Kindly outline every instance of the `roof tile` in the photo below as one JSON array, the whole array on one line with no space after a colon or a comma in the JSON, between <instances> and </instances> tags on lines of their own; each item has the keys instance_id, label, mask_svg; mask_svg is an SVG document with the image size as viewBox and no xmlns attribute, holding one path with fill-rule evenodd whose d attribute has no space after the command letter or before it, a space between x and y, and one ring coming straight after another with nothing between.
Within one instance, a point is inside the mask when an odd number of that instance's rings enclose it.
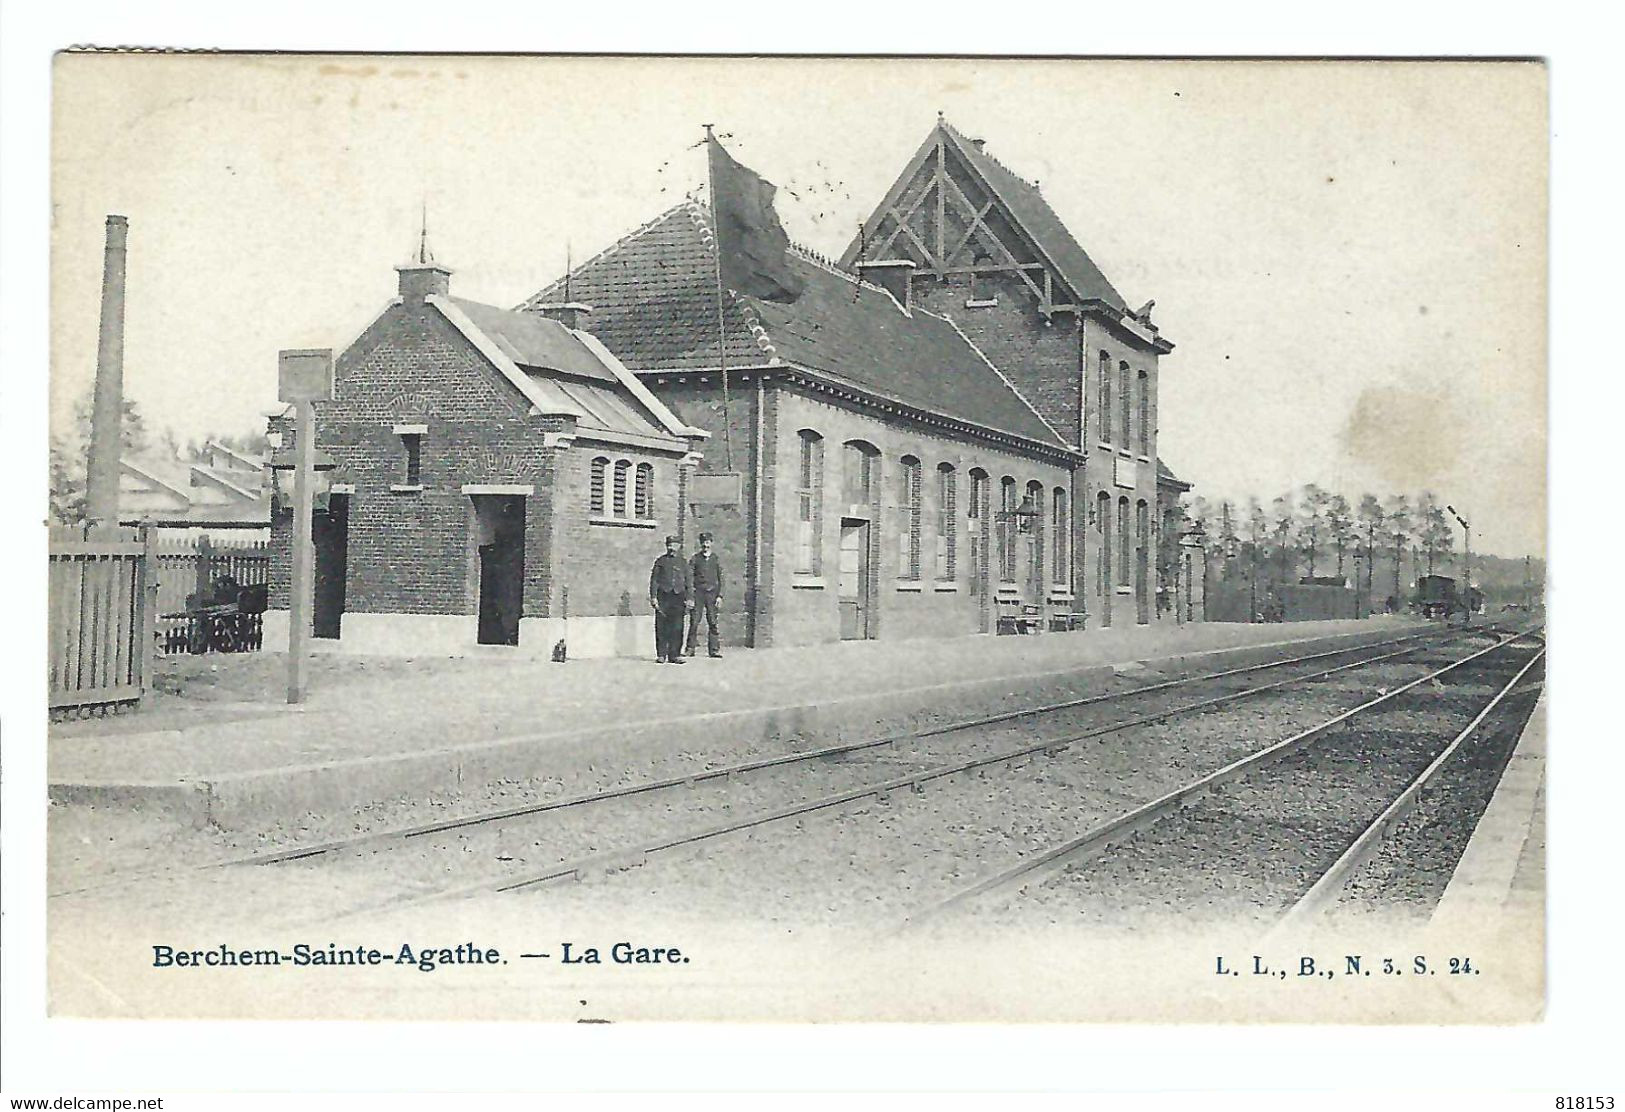
<instances>
[{"instance_id":1,"label":"roof tile","mask_svg":"<svg viewBox=\"0 0 1625 1112\"><path fill-rule=\"evenodd\" d=\"M729 365L761 365L777 359L917 409L1058 447L1060 439L948 319L917 309L908 316L886 292L792 248L789 264L806 279L806 291L793 303L783 304L745 297L723 299ZM718 348L715 261L703 226L708 214L699 205L686 201L571 273L570 296L593 306L591 331L631 369L642 371L717 367ZM525 302L528 307L562 296L563 278Z\"/></svg>"}]
</instances>

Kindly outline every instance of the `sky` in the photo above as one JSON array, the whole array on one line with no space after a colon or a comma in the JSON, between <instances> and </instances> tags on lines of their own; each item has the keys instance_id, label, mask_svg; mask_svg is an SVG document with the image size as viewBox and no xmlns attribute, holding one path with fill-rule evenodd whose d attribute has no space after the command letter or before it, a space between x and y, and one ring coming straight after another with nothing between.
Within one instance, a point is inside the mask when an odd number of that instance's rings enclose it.
<instances>
[{"instance_id":1,"label":"sky","mask_svg":"<svg viewBox=\"0 0 1625 1112\"><path fill-rule=\"evenodd\" d=\"M792 239L837 256L932 127L938 111L1023 177L1038 180L1050 203L1131 306L1154 298L1161 333L1177 346L1161 363L1159 454L1207 498L1273 496L1309 480L1347 493L1433 490L1473 521L1475 549L1509 556L1544 552L1546 487L1546 75L1539 64L928 60L743 60L64 55L55 62L51 415L57 423L93 381L105 214L130 218L125 384L152 429L171 427L181 439L259 428L274 401L278 349L346 346L390 299L427 207L430 242L457 295L508 307L659 213L703 181L702 124L713 123L737 158L780 186L779 211Z\"/></svg>"}]
</instances>

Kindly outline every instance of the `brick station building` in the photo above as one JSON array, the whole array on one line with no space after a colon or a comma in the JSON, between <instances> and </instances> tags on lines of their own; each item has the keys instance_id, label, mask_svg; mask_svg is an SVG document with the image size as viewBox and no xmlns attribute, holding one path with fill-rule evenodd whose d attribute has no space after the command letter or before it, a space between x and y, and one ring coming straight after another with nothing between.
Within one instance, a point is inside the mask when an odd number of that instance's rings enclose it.
<instances>
[{"instance_id":1,"label":"brick station building","mask_svg":"<svg viewBox=\"0 0 1625 1112\"><path fill-rule=\"evenodd\" d=\"M792 304L724 295L728 399L719 366L714 244L706 207L685 201L572 271L572 294L594 305L591 328L684 421L712 432L695 485L691 528L715 533L725 564L744 588L724 595L726 640L756 646L965 634L1072 613L1069 511L1074 472L1084 461L949 318L911 303L905 267L871 266L860 277L793 247L787 261L805 288ZM563 294L563 279L531 299L540 306Z\"/></svg>"},{"instance_id":2,"label":"brick station building","mask_svg":"<svg viewBox=\"0 0 1625 1112\"><path fill-rule=\"evenodd\" d=\"M567 291L594 306L590 328L686 422L713 432L696 483L696 527L715 532L747 587L726 598L727 632L734 644L768 645L850 638L927 636L1068 625L1083 612L1093 627L1200 616L1176 578L1186 563L1162 549L1177 542L1177 498L1188 488L1156 458L1158 357L1173 349L1151 320L1151 303L1132 312L1031 182L1022 179L940 118L839 264L792 248L790 262L807 287L791 304L730 295L721 298L727 343L727 403L720 366L714 248L707 209L691 201L665 213L534 296L523 308L552 304Z\"/></svg>"},{"instance_id":3,"label":"brick station building","mask_svg":"<svg viewBox=\"0 0 1625 1112\"><path fill-rule=\"evenodd\" d=\"M1046 201L1037 183L1022 178L990 154L982 140L968 138L940 117L841 259L843 267L862 268L865 260L906 260L914 303L951 317L1087 463L1073 489L1074 559L1070 585L1090 615L1091 626L1144 623L1158 618L1156 605L1160 525L1157 444L1159 357L1174 348L1152 321L1152 301L1133 311ZM1166 485L1159 490L1164 500L1180 492Z\"/></svg>"},{"instance_id":4,"label":"brick station building","mask_svg":"<svg viewBox=\"0 0 1625 1112\"><path fill-rule=\"evenodd\" d=\"M1032 184L940 118L839 263L792 246L785 260L805 289L788 304L720 291L710 210L690 199L650 221L509 312L449 296L449 271L424 261L401 269L401 296L338 361L338 399L318 407L319 445L339 461L328 510L318 518L317 634L372 650L451 648L487 641L544 653L568 626L572 655L651 653L646 574L663 534L715 533L726 579L721 613L726 644L756 646L1064 628L1200 619L1178 544L1178 498L1188 487L1157 460L1158 358L1172 349L1144 307L1132 311ZM276 518L282 552L289 519Z\"/></svg>"},{"instance_id":5,"label":"brick station building","mask_svg":"<svg viewBox=\"0 0 1625 1112\"><path fill-rule=\"evenodd\" d=\"M478 644L516 645L529 654L545 654L567 632L572 655L640 655L652 651L647 576L667 534L683 529L686 483L706 434L683 423L589 334L572 328L576 311L567 306L519 314L450 295L451 270L432 261L424 249L416 262L399 268L399 295L336 360L335 398L317 404L317 448L335 462L315 519L315 635L356 651L402 654L464 651ZM272 643L285 636L293 513L281 497L273 517ZM292 421L277 421L287 451L292 441Z\"/></svg>"}]
</instances>

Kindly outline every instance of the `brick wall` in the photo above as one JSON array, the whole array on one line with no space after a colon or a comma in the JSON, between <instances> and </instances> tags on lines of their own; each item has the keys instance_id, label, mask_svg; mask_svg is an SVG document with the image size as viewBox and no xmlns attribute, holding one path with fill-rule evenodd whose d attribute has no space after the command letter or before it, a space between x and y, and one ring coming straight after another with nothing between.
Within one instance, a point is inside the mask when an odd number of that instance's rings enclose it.
<instances>
[{"instance_id":1,"label":"brick wall","mask_svg":"<svg viewBox=\"0 0 1625 1112\"><path fill-rule=\"evenodd\" d=\"M1135 622L1139 615L1136 596L1119 594L1114 586L1102 595L1097 564L1103 538L1096 512L1096 495L1109 492L1114 508L1119 496L1129 496L1132 520L1137 502L1145 500L1155 516L1156 490L1158 356L1093 318L1083 322L1081 381L1079 322L1073 314L1058 314L1047 324L1025 284L1012 275L994 275L990 282L997 306L966 307L971 291L968 276L952 276L947 283L926 278L916 280L912 297L926 308L952 317L1043 417L1074 444L1081 434L1089 457L1085 475L1073 490L1072 587L1090 615L1090 628ZM1140 414L1137 400L1131 410L1131 442L1121 445L1119 362L1128 361L1137 399L1140 371L1146 371L1149 396L1149 451L1140 452ZM1105 424L1099 407L1098 363L1101 350L1109 354L1113 377L1111 424ZM1134 481L1130 488L1117 485L1117 458L1126 458ZM1152 574L1157 565L1157 537L1153 528L1145 561ZM1146 589L1151 595L1154 618L1154 574ZM1116 549L1114 517L1111 544ZM1080 430L1080 402L1085 416Z\"/></svg>"},{"instance_id":2,"label":"brick wall","mask_svg":"<svg viewBox=\"0 0 1625 1112\"><path fill-rule=\"evenodd\" d=\"M997 484L1006 473L1015 478L1020 491L1034 478L1042 482L1047 495L1037 535L1046 546L1045 559L1048 568L1049 491L1070 488L1071 470L973 440L858 411L788 387L777 392L777 435L771 462L776 477L772 527L779 542L772 548L773 593L771 603L773 644L798 644L831 641L839 638L839 549L841 520L846 511L842 474L842 444L861 439L878 449L878 505L866 509L871 515L870 550L875 610L871 627L876 637L891 639L959 635L977 632L981 627L972 569L968 511L972 468L987 470L994 490L990 509L998 510ZM822 574L817 580L797 574L795 542L800 512L796 496L802 429L812 429L825 439L822 527ZM955 467L956 572L952 581L938 584L935 577L937 467L946 461ZM899 538L906 533L908 514L901 481L903 456L916 456L921 462L921 574L917 583L903 578L905 552ZM996 559L990 552L991 574L997 579Z\"/></svg>"},{"instance_id":3,"label":"brick wall","mask_svg":"<svg viewBox=\"0 0 1625 1112\"><path fill-rule=\"evenodd\" d=\"M730 372L726 422L720 380L715 376L676 379L647 373L643 380L683 422L712 434L702 446L698 474L727 472L727 437L732 439L733 471L741 474L741 496L738 506L707 504L690 507L683 528L684 552L691 555L698 550L698 533L712 532L725 584L719 615L723 644L734 646L758 644L757 584L751 582L759 545L771 551L771 536L759 541L756 526L758 412L767 389L759 374Z\"/></svg>"},{"instance_id":4,"label":"brick wall","mask_svg":"<svg viewBox=\"0 0 1625 1112\"><path fill-rule=\"evenodd\" d=\"M572 616L647 613L647 576L665 533L679 525L679 455L593 442L583 435L568 447L545 447L546 433L570 433L573 419L528 416L528 403L433 307L392 306L337 361L335 399L317 405L318 445L337 459L334 481L353 484L349 518L345 610L352 613L471 614L477 611L477 556L471 522L473 504L464 484L527 484L534 490L526 499L523 612L526 617L556 617L566 588ZM593 524L588 515L590 461L598 455L654 464L654 521L637 526ZM292 515L285 509L273 518L272 606L287 606ZM395 425L426 424L420 452L419 489L398 489L406 485L406 452ZM285 447L293 444L292 422L283 422Z\"/></svg>"}]
</instances>

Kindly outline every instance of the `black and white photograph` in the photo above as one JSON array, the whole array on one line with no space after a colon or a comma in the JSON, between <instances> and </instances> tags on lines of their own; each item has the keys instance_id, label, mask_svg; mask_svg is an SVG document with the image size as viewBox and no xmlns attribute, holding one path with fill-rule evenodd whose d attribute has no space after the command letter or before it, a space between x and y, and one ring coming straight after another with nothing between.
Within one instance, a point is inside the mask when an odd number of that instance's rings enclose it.
<instances>
[{"instance_id":1,"label":"black and white photograph","mask_svg":"<svg viewBox=\"0 0 1625 1112\"><path fill-rule=\"evenodd\" d=\"M48 364L37 365L39 459L16 471L43 597L12 638L38 699L7 714L8 864L36 869L42 1021L114 1032L279 1031L494 1028L587 1033L693 1026L700 1045L779 1030L1070 1031L1376 1030L1535 1029L1561 1013L1548 877L1548 484L1553 65L1542 56L1312 57L386 53L357 49L164 51L60 43L49 62L48 269L27 274L48 300ZM1609 544L1563 582L1607 610ZM38 803L39 835L19 842L13 791ZM634 1064L610 1088L651 1084Z\"/></svg>"},{"instance_id":2,"label":"black and white photograph","mask_svg":"<svg viewBox=\"0 0 1625 1112\"><path fill-rule=\"evenodd\" d=\"M1545 69L1537 62L1423 63L166 56L67 52L56 59L49 627L49 990L59 1015L284 1018L463 1015L550 1020L1529 1020L1543 1007ZM752 95L766 86L830 103L816 114ZM1040 105L1111 103L1057 128Z\"/></svg>"}]
</instances>

